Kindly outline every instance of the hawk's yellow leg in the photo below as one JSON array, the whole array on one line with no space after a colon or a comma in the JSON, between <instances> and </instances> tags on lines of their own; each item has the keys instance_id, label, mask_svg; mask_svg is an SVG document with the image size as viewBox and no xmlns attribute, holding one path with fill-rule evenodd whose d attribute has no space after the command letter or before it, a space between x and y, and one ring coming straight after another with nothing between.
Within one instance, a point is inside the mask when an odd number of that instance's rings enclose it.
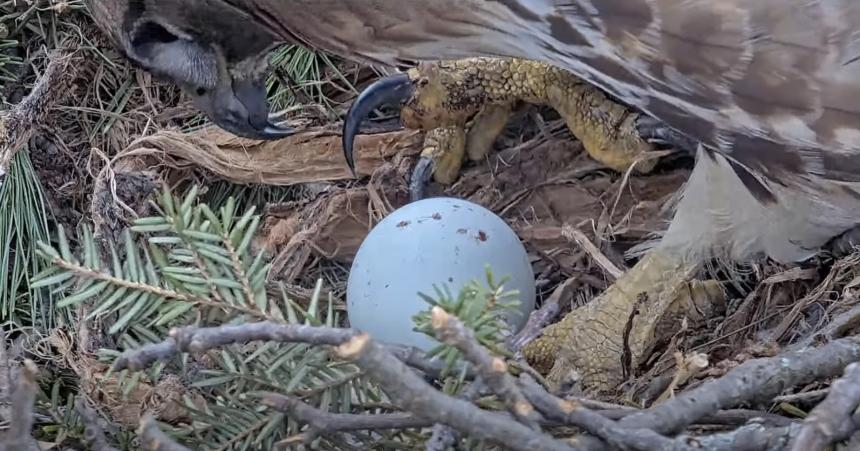
<instances>
[{"instance_id":1,"label":"hawk's yellow leg","mask_svg":"<svg viewBox=\"0 0 860 451\"><path fill-rule=\"evenodd\" d=\"M490 152L495 141L506 125L511 114L511 104L490 104L481 109L467 124L443 126L429 130L425 135L424 144L419 161L413 173L410 188L412 200L423 199L425 185L431 177L438 183L447 186L453 184L458 178L465 155L472 161L480 161Z\"/></svg>"},{"instance_id":2,"label":"hawk's yellow leg","mask_svg":"<svg viewBox=\"0 0 860 451\"><path fill-rule=\"evenodd\" d=\"M557 111L564 119L572 134L578 138L591 157L610 168L620 172L626 171L635 163L634 171L646 173L652 170L657 161L654 157L655 144L641 133L637 125L641 114L608 98L605 94L568 72L547 64L517 59L473 58L461 60L425 63L407 72L415 89L401 111L401 119L406 127L429 130L422 158L431 160L430 164L418 164L424 174L415 174L420 178L428 178L430 171L438 184L449 185L456 180L465 153L473 160L479 160L489 152L496 138L508 122L513 105L520 102L550 106Z\"/></svg>"},{"instance_id":3,"label":"hawk's yellow leg","mask_svg":"<svg viewBox=\"0 0 860 451\"><path fill-rule=\"evenodd\" d=\"M565 71L541 63L507 59L476 58L424 64L408 73L413 85L412 94L401 110L401 120L407 127L428 130L424 149L414 179L429 178L430 172L438 183L447 185L456 181L465 154L474 160L484 157L509 119L511 108L517 101L547 105L558 111L592 158L617 171L626 171L635 163L634 171L644 173L651 171L657 162L648 156L665 132L660 130L646 138L638 126L641 114L611 100L601 92ZM531 363L548 374L548 379L558 387L575 378L591 388L611 388L624 380L624 369L637 368L655 347L675 334L685 318L693 324L706 318L725 301L722 292L714 281L701 282L692 280L694 268L685 265L675 255L653 250L600 296L544 330L543 335L524 348L524 354ZM421 196L413 179L413 195Z\"/></svg>"}]
</instances>

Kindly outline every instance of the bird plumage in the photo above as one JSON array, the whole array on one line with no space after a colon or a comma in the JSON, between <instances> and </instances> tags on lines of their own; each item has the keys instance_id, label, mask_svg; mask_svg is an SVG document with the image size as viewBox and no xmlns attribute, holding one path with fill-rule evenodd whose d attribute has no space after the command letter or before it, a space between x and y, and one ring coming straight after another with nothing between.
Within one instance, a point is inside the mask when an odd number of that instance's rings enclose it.
<instances>
[{"instance_id":1,"label":"bird plumage","mask_svg":"<svg viewBox=\"0 0 860 451\"><path fill-rule=\"evenodd\" d=\"M702 143L697 166L661 245L701 258L705 252L718 252L738 260L759 252L786 261L805 259L828 239L860 223L860 30L860 3L850 0L719 0L193 0L201 18L207 11L228 6L253 19L256 27L286 42L300 43L358 61L395 66L423 60L454 59L476 56L496 56L540 60L567 69L624 102L657 118ZM214 40L205 20L188 30L188 19L163 17L202 39ZM147 0L156 15L182 2L178 0ZM249 31L236 28L229 37L214 30L220 41L241 42Z\"/></svg>"}]
</instances>

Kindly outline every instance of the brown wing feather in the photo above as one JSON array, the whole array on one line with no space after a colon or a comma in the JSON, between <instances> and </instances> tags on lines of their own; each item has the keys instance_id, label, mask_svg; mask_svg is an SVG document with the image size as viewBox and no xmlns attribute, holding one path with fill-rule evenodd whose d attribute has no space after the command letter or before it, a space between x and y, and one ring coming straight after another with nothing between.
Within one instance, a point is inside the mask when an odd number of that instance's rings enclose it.
<instances>
[{"instance_id":1,"label":"brown wing feather","mask_svg":"<svg viewBox=\"0 0 860 451\"><path fill-rule=\"evenodd\" d=\"M783 0L389 0L342 1L330 0L243 0L262 17L277 17L264 22L277 26L283 36L354 59L392 65L405 60L448 59L479 55L539 59L562 66L602 87L624 102L637 106L736 160L739 164L773 180L832 172L832 176L860 182L860 165L854 155L860 152L860 47L856 30L860 29L860 2L849 0L818 0L787 3Z\"/></svg>"}]
</instances>

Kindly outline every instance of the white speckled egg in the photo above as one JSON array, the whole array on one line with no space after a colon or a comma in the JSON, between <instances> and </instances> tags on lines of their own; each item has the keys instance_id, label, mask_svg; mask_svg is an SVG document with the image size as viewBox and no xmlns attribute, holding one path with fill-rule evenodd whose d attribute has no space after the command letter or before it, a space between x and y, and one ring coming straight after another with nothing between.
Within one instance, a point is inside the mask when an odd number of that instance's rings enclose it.
<instances>
[{"instance_id":1,"label":"white speckled egg","mask_svg":"<svg viewBox=\"0 0 860 451\"><path fill-rule=\"evenodd\" d=\"M535 279L525 248L515 233L500 217L480 205L456 198L436 197L411 203L391 213L372 229L361 245L352 264L347 287L347 311L351 327L367 332L381 342L414 346L427 351L438 344L435 339L413 330L413 316L431 306L417 294L421 292L435 298L434 284L442 288L445 284L454 297L468 282L475 280L486 284L485 265L489 265L496 280L509 277L504 286L505 290L519 290L519 312L514 312L506 318L513 329L518 332L524 325L535 304Z\"/></svg>"}]
</instances>

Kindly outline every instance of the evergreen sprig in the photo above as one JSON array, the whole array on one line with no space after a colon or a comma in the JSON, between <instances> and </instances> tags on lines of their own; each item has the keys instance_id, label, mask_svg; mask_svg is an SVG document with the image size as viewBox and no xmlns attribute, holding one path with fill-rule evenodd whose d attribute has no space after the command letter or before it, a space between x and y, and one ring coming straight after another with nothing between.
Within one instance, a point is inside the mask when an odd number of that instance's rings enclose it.
<instances>
[{"instance_id":1,"label":"evergreen sprig","mask_svg":"<svg viewBox=\"0 0 860 451\"><path fill-rule=\"evenodd\" d=\"M64 309L87 303L87 319L100 319L109 324L108 333L115 335L126 349L162 340L170 327L205 323L240 323L263 320L335 327L340 321L331 299L325 300L320 280L309 305L303 308L286 297L268 296L266 284L269 267L262 252L256 252L251 244L260 220L253 207L240 214L232 197L217 212L196 202L199 190L195 187L181 198L166 191L159 197L155 215L136 220L124 236L121 249L107 242L110 262L104 262L90 227L80 227L80 249L73 253L65 232L59 229L56 247L41 242L38 255L51 266L32 279L33 286L70 293L58 306ZM333 359L325 349L302 344L268 344L231 346L207 355L206 366L184 356L174 370L185 377L191 387L207 399L204 407L185 401L194 424L172 432L203 449L271 449L277 441L296 434L303 425L285 420L282 414L263 407L247 394L256 391L273 391L292 395L323 410L345 413L388 402L382 391L368 382L356 366ZM156 379L165 366L161 366L144 374L118 375L127 390L143 378ZM324 443L331 439L322 439L322 449L338 449L338 445ZM103 356L119 356L118 350L102 349ZM399 433L386 433L372 439L390 439Z\"/></svg>"},{"instance_id":2,"label":"evergreen sprig","mask_svg":"<svg viewBox=\"0 0 860 451\"><path fill-rule=\"evenodd\" d=\"M511 357L504 347L503 342L511 330L504 316L520 305L518 290L505 290L504 285L509 279L509 276L496 281L491 269L488 265L485 269L485 283L472 279L460 289L456 297L452 295L450 288L446 283L441 288L434 283L435 298L423 293L418 295L431 306L413 317L416 326L414 330L436 338L435 332L431 323L430 310L436 305L463 322L465 326L474 331L476 340L490 351L503 356ZM428 352L428 356L437 356L446 362L446 375L462 361L462 353L453 346L441 343Z\"/></svg>"}]
</instances>

